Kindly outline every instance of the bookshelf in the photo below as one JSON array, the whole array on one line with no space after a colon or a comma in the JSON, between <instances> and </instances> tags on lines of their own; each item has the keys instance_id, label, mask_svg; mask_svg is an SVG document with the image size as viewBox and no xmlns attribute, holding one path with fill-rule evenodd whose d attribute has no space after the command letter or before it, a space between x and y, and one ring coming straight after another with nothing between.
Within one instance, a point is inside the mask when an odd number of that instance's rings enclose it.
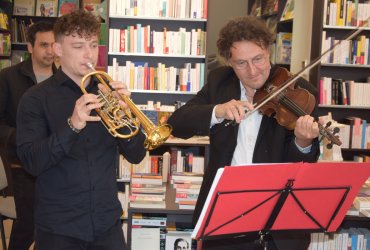
<instances>
[{"instance_id":1,"label":"bookshelf","mask_svg":"<svg viewBox=\"0 0 370 250\"><path fill-rule=\"evenodd\" d=\"M367 85L369 74L370 65L369 61L361 62L359 59L356 63L352 63L354 58L351 54L351 52L343 53L346 49L335 50L331 58L326 58L316 67L311 70L310 75L311 82L315 83L319 91L323 92L323 84L319 82L325 77L333 79L341 79L342 82L349 81L360 82L364 84L363 86ZM355 30L358 23L354 23L354 14L351 21L340 21L336 18L329 20L330 12L330 3L326 0L314 1L314 13L312 25L313 32L312 33L311 60L316 59L328 48L327 41L331 36L333 40L344 40L349 34ZM327 104L332 101L325 102L318 97L319 105L319 116L331 113L334 120L342 122L345 118L353 116L370 121L370 105L363 103L351 105L335 104ZM353 160L353 155L370 155L370 149L352 149L342 148L342 153L344 160ZM364 27L362 31L349 43L349 51L353 51L353 46L358 37L363 37L367 39L367 43L370 36L370 27ZM370 99L370 92L363 91L364 99ZM346 6L345 10L351 7Z\"/></svg>"},{"instance_id":2,"label":"bookshelf","mask_svg":"<svg viewBox=\"0 0 370 250\"><path fill-rule=\"evenodd\" d=\"M120 1L110 0L109 5L109 28L108 71L115 79L123 78L129 83L133 101L138 104L146 104L147 100L152 100L161 104L172 105L177 101L186 102L204 85L205 73L207 10L207 0L197 1L191 1L196 5L192 6L188 0L186 7L184 1L176 8L170 5L171 0L164 2L169 5L160 8L154 1L141 0L137 2L137 6L131 6Z\"/></svg>"},{"instance_id":3,"label":"bookshelf","mask_svg":"<svg viewBox=\"0 0 370 250\"><path fill-rule=\"evenodd\" d=\"M170 180L168 179L167 183L163 183L166 185L165 204L165 208L148 208L128 207L127 212L127 218L125 218L125 223L127 223L127 244L131 250L132 238L132 218L133 214L139 213L145 215L149 215L154 214L159 215L167 218L167 224L185 225L187 229L188 228L193 228L192 222L192 218L193 210L189 209L179 209L179 205L175 201L176 195L176 191L172 184L170 184ZM161 155L165 152L170 152L171 147L175 147L184 151L192 151L196 155L204 156L204 167L206 167L208 163L209 155L209 141L208 137L194 137L187 139L171 138L166 141L162 146L154 150L151 154ZM128 186L127 183L124 187L126 192L128 187ZM120 185L122 188L122 183Z\"/></svg>"},{"instance_id":4,"label":"bookshelf","mask_svg":"<svg viewBox=\"0 0 370 250\"><path fill-rule=\"evenodd\" d=\"M132 226L132 217L134 213L149 214L157 214L167 218L167 223L171 223L184 224L188 226L192 226L192 218L193 210L188 210L184 209L182 210L178 209L175 203L175 191L169 184L166 190L166 209L144 208L128 208L128 217L127 221L128 225L127 236L127 244L129 249L131 249L132 237L132 231L131 233Z\"/></svg>"},{"instance_id":5,"label":"bookshelf","mask_svg":"<svg viewBox=\"0 0 370 250\"><path fill-rule=\"evenodd\" d=\"M12 1L10 0L0 1L0 70L6 67L10 66L11 44L11 32L10 19L12 12Z\"/></svg>"},{"instance_id":6,"label":"bookshelf","mask_svg":"<svg viewBox=\"0 0 370 250\"><path fill-rule=\"evenodd\" d=\"M291 43L293 27L293 18L291 14L285 15L286 11L285 5L292 0L269 0L267 1L256 0L252 1L249 1L249 14L257 16L265 20L266 24L271 32L275 35L275 40L274 44L271 48L271 62L283 67L290 69L291 53Z\"/></svg>"},{"instance_id":7,"label":"bookshelf","mask_svg":"<svg viewBox=\"0 0 370 250\"><path fill-rule=\"evenodd\" d=\"M11 31L12 35L12 49L14 53L11 58L14 58L14 63L18 63L21 56L24 61L24 55L27 51L26 31L30 24L40 21L47 21L54 23L58 17L77 9L82 8L92 12L98 16L102 22L101 28L102 34L100 44L104 46L107 35L105 27L106 11L106 2L103 0L29 0L15 0L11 17L12 27ZM42 5L45 7L45 14L41 14L40 10ZM105 65L98 64L98 69L105 68ZM99 54L105 52L103 49ZM104 63L105 60L100 60Z\"/></svg>"}]
</instances>

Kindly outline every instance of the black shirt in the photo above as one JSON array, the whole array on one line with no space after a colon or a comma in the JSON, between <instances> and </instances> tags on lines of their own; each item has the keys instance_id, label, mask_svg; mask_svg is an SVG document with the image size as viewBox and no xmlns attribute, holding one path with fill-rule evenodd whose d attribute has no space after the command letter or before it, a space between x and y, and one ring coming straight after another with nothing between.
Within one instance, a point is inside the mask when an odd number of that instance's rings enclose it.
<instances>
[{"instance_id":1,"label":"black shirt","mask_svg":"<svg viewBox=\"0 0 370 250\"><path fill-rule=\"evenodd\" d=\"M19 106L17 118L17 136L18 154L26 170L37 177L36 192L36 228L44 231L90 241L108 230L120 217L122 209L117 197L116 172L118 161L119 152L123 154L127 160L133 163L138 163L145 157L145 151L143 144L145 137L141 132L130 140L124 139L117 139L111 136L101 122L88 122L86 127L79 133L73 132L67 122L68 117L72 115L75 103L82 94L80 87L59 69L56 74L47 80L31 88L22 98ZM97 83L91 83L86 90L90 93L97 93Z\"/></svg>"}]
</instances>

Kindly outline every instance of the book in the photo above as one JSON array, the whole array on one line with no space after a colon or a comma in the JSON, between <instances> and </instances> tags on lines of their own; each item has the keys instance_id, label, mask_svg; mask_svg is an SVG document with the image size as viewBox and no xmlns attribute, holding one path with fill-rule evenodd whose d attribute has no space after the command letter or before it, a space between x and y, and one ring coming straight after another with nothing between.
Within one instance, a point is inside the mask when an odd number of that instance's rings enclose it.
<instances>
[{"instance_id":1,"label":"book","mask_svg":"<svg viewBox=\"0 0 370 250\"><path fill-rule=\"evenodd\" d=\"M72 12L73 11L78 9L79 5L79 0L59 0L58 17L59 15L59 17Z\"/></svg>"},{"instance_id":2,"label":"book","mask_svg":"<svg viewBox=\"0 0 370 250\"><path fill-rule=\"evenodd\" d=\"M13 16L14 15L22 15L33 16L35 13L35 0L14 0Z\"/></svg>"},{"instance_id":3,"label":"book","mask_svg":"<svg viewBox=\"0 0 370 250\"><path fill-rule=\"evenodd\" d=\"M55 17L57 16L58 4L58 0L36 0L36 8L35 15L38 16L51 17Z\"/></svg>"},{"instance_id":4,"label":"book","mask_svg":"<svg viewBox=\"0 0 370 250\"><path fill-rule=\"evenodd\" d=\"M148 228L142 227L140 228L132 228L132 233L131 237L132 241L132 245L131 248L134 249L144 249L159 250L160 235L160 228Z\"/></svg>"},{"instance_id":5,"label":"book","mask_svg":"<svg viewBox=\"0 0 370 250\"><path fill-rule=\"evenodd\" d=\"M179 231L169 231L166 236L166 243L165 250L181 249L185 249L190 250L191 248L191 232Z\"/></svg>"},{"instance_id":6,"label":"book","mask_svg":"<svg viewBox=\"0 0 370 250\"><path fill-rule=\"evenodd\" d=\"M261 10L262 4L261 0L255 0L252 6L251 10L250 15L257 16L261 16L262 11Z\"/></svg>"},{"instance_id":7,"label":"book","mask_svg":"<svg viewBox=\"0 0 370 250\"><path fill-rule=\"evenodd\" d=\"M106 18L106 2L103 0L82 0L82 7L83 9L92 13L101 19L101 22L105 22Z\"/></svg>"},{"instance_id":8,"label":"book","mask_svg":"<svg viewBox=\"0 0 370 250\"><path fill-rule=\"evenodd\" d=\"M165 217L151 217L139 218L135 218L133 215L132 221L132 225L150 226L161 227L165 227L166 225L167 218Z\"/></svg>"},{"instance_id":9,"label":"book","mask_svg":"<svg viewBox=\"0 0 370 250\"><path fill-rule=\"evenodd\" d=\"M284 9L282 13L282 15L280 19L280 21L284 21L289 20L294 18L294 0L287 0L286 4L285 5Z\"/></svg>"},{"instance_id":10,"label":"book","mask_svg":"<svg viewBox=\"0 0 370 250\"><path fill-rule=\"evenodd\" d=\"M370 198L368 197L356 197L353 204L354 204L354 208L355 207L361 211L363 209L370 209Z\"/></svg>"},{"instance_id":11,"label":"book","mask_svg":"<svg viewBox=\"0 0 370 250\"><path fill-rule=\"evenodd\" d=\"M265 15L270 15L274 14L278 12L278 7L279 1L277 0L266 0L264 5L263 12L262 14Z\"/></svg>"},{"instance_id":12,"label":"book","mask_svg":"<svg viewBox=\"0 0 370 250\"><path fill-rule=\"evenodd\" d=\"M135 208L166 208L166 204L165 201L134 201L129 203L130 207Z\"/></svg>"},{"instance_id":13,"label":"book","mask_svg":"<svg viewBox=\"0 0 370 250\"><path fill-rule=\"evenodd\" d=\"M179 209L185 209L194 210L196 205L196 201L180 201L178 202L179 206Z\"/></svg>"}]
</instances>

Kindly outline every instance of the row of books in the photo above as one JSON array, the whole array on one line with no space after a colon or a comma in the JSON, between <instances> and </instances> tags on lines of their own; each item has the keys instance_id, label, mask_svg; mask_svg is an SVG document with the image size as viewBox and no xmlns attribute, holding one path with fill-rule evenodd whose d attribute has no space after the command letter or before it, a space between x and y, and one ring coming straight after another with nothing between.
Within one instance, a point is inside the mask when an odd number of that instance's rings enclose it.
<instances>
[{"instance_id":1,"label":"row of books","mask_svg":"<svg viewBox=\"0 0 370 250\"><path fill-rule=\"evenodd\" d=\"M188 31L184 28L180 27L178 31L171 31L164 27L160 30L153 30L150 25L143 26L139 23L134 26L128 26L124 29L109 29L109 35L111 39L109 39L109 51L115 53L133 53L156 54L184 55L182 56L188 55L197 56L205 54L206 38L206 32L199 28Z\"/></svg>"},{"instance_id":2,"label":"row of books","mask_svg":"<svg viewBox=\"0 0 370 250\"><path fill-rule=\"evenodd\" d=\"M111 0L109 6L110 14L117 16L129 16L152 17L177 18L184 18L205 19L207 18L208 6L208 0L134 0L136 1L128 0Z\"/></svg>"},{"instance_id":3,"label":"row of books","mask_svg":"<svg viewBox=\"0 0 370 250\"><path fill-rule=\"evenodd\" d=\"M278 32L276 36L276 41L274 45L272 46L276 46L275 50L275 54L271 55L275 58L271 60L275 59L275 63L280 64L288 64L291 62L291 58L292 38L292 33L284 32Z\"/></svg>"},{"instance_id":4,"label":"row of books","mask_svg":"<svg viewBox=\"0 0 370 250\"><path fill-rule=\"evenodd\" d=\"M367 121L358 117L348 117L342 120L338 125L339 129L340 129L339 133L339 137L342 142L341 148L358 149L370 149L370 126Z\"/></svg>"},{"instance_id":5,"label":"row of books","mask_svg":"<svg viewBox=\"0 0 370 250\"><path fill-rule=\"evenodd\" d=\"M365 250L369 249L370 243L370 230L366 228L351 228L347 229L341 229L335 233L311 233L311 242L308 249L311 250L322 250L326 249L331 250L345 250L352 249L361 250Z\"/></svg>"},{"instance_id":6,"label":"row of books","mask_svg":"<svg viewBox=\"0 0 370 250\"><path fill-rule=\"evenodd\" d=\"M14 5L13 14L16 15L39 16L54 17L61 16L79 8L79 0L21 0L14 0ZM89 1L85 0L82 2L86 3Z\"/></svg>"},{"instance_id":7,"label":"row of books","mask_svg":"<svg viewBox=\"0 0 370 250\"><path fill-rule=\"evenodd\" d=\"M368 1L356 0L324 0L324 8L323 21L324 25L339 26L370 26L366 21L369 17L370 13L370 4Z\"/></svg>"},{"instance_id":8,"label":"row of books","mask_svg":"<svg viewBox=\"0 0 370 250\"><path fill-rule=\"evenodd\" d=\"M279 0L269 0L265 1L259 0L255 0L253 5L252 6L250 14L256 16L263 16L274 15L278 14L279 4L280 4ZM280 18L280 21L284 21L288 20L293 19L294 15L294 0L287 0L284 7L282 14Z\"/></svg>"},{"instance_id":9,"label":"row of books","mask_svg":"<svg viewBox=\"0 0 370 250\"><path fill-rule=\"evenodd\" d=\"M27 42L27 33L28 27L32 24L32 20L31 19L31 23L27 24L26 23L24 20L20 20L16 18L12 18L12 25L11 38L13 42L18 42L23 43Z\"/></svg>"},{"instance_id":10,"label":"row of books","mask_svg":"<svg viewBox=\"0 0 370 250\"><path fill-rule=\"evenodd\" d=\"M148 152L142 161L138 164L131 164L120 155L120 162L117 174L117 179L128 180L132 180L135 175L137 177L145 175L145 180L142 180L141 183L150 184L161 184L161 182L167 182L170 177L175 173L179 174L184 172L203 175L204 171L204 156L194 156L192 152L184 152L176 147L171 147L171 152L166 152L162 155L150 155Z\"/></svg>"},{"instance_id":11,"label":"row of books","mask_svg":"<svg viewBox=\"0 0 370 250\"><path fill-rule=\"evenodd\" d=\"M173 66L166 67L164 63L159 62L155 67L149 66L147 62L136 62L126 61L124 66L120 66L116 58L113 58L112 66L108 66L108 73L115 79L123 79L128 85L131 90L149 90L172 91L197 92L203 87L204 83L205 63L185 63L183 68L177 68Z\"/></svg>"},{"instance_id":12,"label":"row of books","mask_svg":"<svg viewBox=\"0 0 370 250\"><path fill-rule=\"evenodd\" d=\"M11 51L11 37L9 33L0 33L0 55L10 55Z\"/></svg>"},{"instance_id":13,"label":"row of books","mask_svg":"<svg viewBox=\"0 0 370 250\"><path fill-rule=\"evenodd\" d=\"M359 36L352 40L336 40L335 37L326 37L326 31L323 31L322 51L324 52L331 48L336 44L338 44L334 49L334 50L322 58L321 62L324 63L342 64L365 65L370 65L370 53L369 38L364 35Z\"/></svg>"},{"instance_id":14,"label":"row of books","mask_svg":"<svg viewBox=\"0 0 370 250\"><path fill-rule=\"evenodd\" d=\"M350 80L337 79L329 77L321 77L319 85L319 104L328 105L342 105L357 106L361 106L370 107L370 98L369 100L370 92L370 83L357 82Z\"/></svg>"}]
</instances>

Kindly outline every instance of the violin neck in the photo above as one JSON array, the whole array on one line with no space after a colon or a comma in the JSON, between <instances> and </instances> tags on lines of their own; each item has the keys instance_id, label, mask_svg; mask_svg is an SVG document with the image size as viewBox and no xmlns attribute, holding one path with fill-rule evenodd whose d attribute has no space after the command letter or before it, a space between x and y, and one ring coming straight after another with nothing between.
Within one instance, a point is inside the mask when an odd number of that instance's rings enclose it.
<instances>
[{"instance_id":1,"label":"violin neck","mask_svg":"<svg viewBox=\"0 0 370 250\"><path fill-rule=\"evenodd\" d=\"M279 96L280 99L279 100L280 103L297 117L303 116L307 115L307 113L295 103L287 97L284 95Z\"/></svg>"}]
</instances>

